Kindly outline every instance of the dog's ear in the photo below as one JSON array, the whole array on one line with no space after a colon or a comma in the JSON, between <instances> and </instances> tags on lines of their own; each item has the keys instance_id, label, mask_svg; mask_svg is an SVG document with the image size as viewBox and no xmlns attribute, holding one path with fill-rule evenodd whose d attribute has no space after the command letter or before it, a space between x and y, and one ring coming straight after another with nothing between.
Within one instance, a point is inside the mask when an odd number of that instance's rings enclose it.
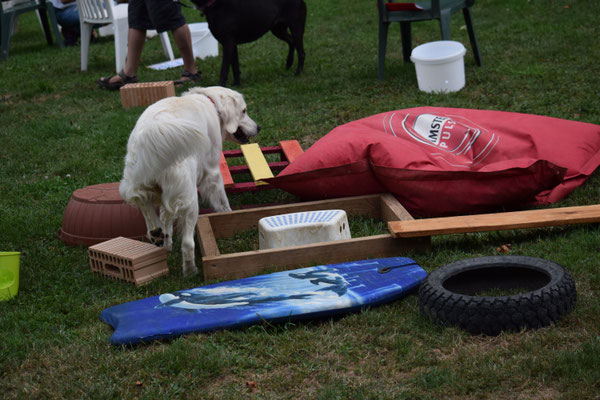
<instances>
[{"instance_id":1,"label":"dog's ear","mask_svg":"<svg viewBox=\"0 0 600 400\"><path fill-rule=\"evenodd\" d=\"M228 133L232 134L236 132L239 126L240 120L240 112L239 108L240 106L235 96L226 95L224 96L218 96L218 100L215 104L223 127Z\"/></svg>"},{"instance_id":2,"label":"dog's ear","mask_svg":"<svg viewBox=\"0 0 600 400\"><path fill-rule=\"evenodd\" d=\"M214 105L219 116L222 128L229 134L234 134L238 129L241 119L242 106L244 108L244 102L241 95L229 89L220 87L195 87L197 88L192 88L182 95L193 94L202 94L210 98Z\"/></svg>"}]
</instances>

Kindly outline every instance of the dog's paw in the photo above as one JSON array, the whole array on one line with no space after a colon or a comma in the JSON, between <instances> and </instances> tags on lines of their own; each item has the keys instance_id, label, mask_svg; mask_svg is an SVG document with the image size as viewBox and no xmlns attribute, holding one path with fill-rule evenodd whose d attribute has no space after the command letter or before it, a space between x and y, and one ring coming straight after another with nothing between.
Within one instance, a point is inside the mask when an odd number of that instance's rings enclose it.
<instances>
[{"instance_id":1,"label":"dog's paw","mask_svg":"<svg viewBox=\"0 0 600 400\"><path fill-rule=\"evenodd\" d=\"M183 269L183 276L186 277L190 277L196 275L198 272L198 270L196 266L195 265L185 266L184 264Z\"/></svg>"},{"instance_id":2,"label":"dog's paw","mask_svg":"<svg viewBox=\"0 0 600 400\"><path fill-rule=\"evenodd\" d=\"M172 236L168 235L170 234L165 234L165 239L163 247L164 248L168 251L171 251L172 249L172 245L173 241Z\"/></svg>"},{"instance_id":3,"label":"dog's paw","mask_svg":"<svg viewBox=\"0 0 600 400\"><path fill-rule=\"evenodd\" d=\"M149 238L154 245L161 247L163 246L165 240L165 236L162 230L162 228L157 228L157 229L150 231L150 238Z\"/></svg>"}]
</instances>

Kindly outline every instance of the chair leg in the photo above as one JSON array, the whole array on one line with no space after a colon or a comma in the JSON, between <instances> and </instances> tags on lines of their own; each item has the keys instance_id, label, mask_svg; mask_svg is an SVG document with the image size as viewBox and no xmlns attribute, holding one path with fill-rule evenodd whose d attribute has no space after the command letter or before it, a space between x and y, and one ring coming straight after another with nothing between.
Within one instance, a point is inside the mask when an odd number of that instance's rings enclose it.
<instances>
[{"instance_id":1,"label":"chair leg","mask_svg":"<svg viewBox=\"0 0 600 400\"><path fill-rule=\"evenodd\" d=\"M50 20L50 25L54 33L57 42L60 48L64 47L62 36L59 28L55 12L53 7L51 3L47 2L46 10ZM46 20L46 24L48 23L46 18L41 18L41 14L40 16L42 21Z\"/></svg>"},{"instance_id":2,"label":"chair leg","mask_svg":"<svg viewBox=\"0 0 600 400\"><path fill-rule=\"evenodd\" d=\"M10 13L1 15L0 29L1 45L0 56L0 60L6 60L8 57L11 35L13 27L15 14L14 13Z\"/></svg>"},{"instance_id":3,"label":"chair leg","mask_svg":"<svg viewBox=\"0 0 600 400\"><path fill-rule=\"evenodd\" d=\"M411 22L400 22L401 30L401 36L403 53L403 57L405 62L410 62L410 58L412 50L412 43L411 26Z\"/></svg>"},{"instance_id":4,"label":"chair leg","mask_svg":"<svg viewBox=\"0 0 600 400\"><path fill-rule=\"evenodd\" d=\"M467 7L463 9L463 13L468 33L471 45L475 60L477 65L481 67L482 65L476 37L472 22L471 14L470 9Z\"/></svg>"},{"instance_id":5,"label":"chair leg","mask_svg":"<svg viewBox=\"0 0 600 400\"><path fill-rule=\"evenodd\" d=\"M47 13L45 8L40 8L37 10L44 33L48 45L52 45L53 44L52 35L50 30L50 26L49 26Z\"/></svg>"},{"instance_id":6,"label":"chair leg","mask_svg":"<svg viewBox=\"0 0 600 400\"><path fill-rule=\"evenodd\" d=\"M451 38L450 28L451 16L451 10L449 9L444 9L440 11L440 26L441 30L442 40L450 40Z\"/></svg>"},{"instance_id":7,"label":"chair leg","mask_svg":"<svg viewBox=\"0 0 600 400\"><path fill-rule=\"evenodd\" d=\"M159 34L163 49L165 53L165 54L169 60L173 60L175 59L169 37L167 32L162 32L164 33Z\"/></svg>"},{"instance_id":8,"label":"chair leg","mask_svg":"<svg viewBox=\"0 0 600 400\"><path fill-rule=\"evenodd\" d=\"M127 54L128 30L128 24L127 19L121 19L113 22L114 29L115 51L116 72L118 73L122 71L125 66Z\"/></svg>"},{"instance_id":9,"label":"chair leg","mask_svg":"<svg viewBox=\"0 0 600 400\"><path fill-rule=\"evenodd\" d=\"M86 23L82 21L80 23L80 32L81 38L80 36L81 48L81 71L87 71L89 51L90 44L93 27L93 25Z\"/></svg>"},{"instance_id":10,"label":"chair leg","mask_svg":"<svg viewBox=\"0 0 600 400\"><path fill-rule=\"evenodd\" d=\"M385 58L389 23L385 22L380 22L379 27L379 38L378 61L378 77L380 80L384 79L385 63Z\"/></svg>"}]
</instances>

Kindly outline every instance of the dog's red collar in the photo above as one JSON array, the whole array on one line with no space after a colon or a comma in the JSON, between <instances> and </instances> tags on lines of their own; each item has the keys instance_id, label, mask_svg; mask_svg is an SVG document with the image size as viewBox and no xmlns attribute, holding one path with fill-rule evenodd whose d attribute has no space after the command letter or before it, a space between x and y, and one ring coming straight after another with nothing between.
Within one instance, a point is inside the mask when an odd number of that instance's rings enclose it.
<instances>
[{"instance_id":1,"label":"dog's red collar","mask_svg":"<svg viewBox=\"0 0 600 400\"><path fill-rule=\"evenodd\" d=\"M211 102L214 106L215 104L215 108L216 108L216 104L213 100L212 98L205 94L204 94Z\"/></svg>"}]
</instances>

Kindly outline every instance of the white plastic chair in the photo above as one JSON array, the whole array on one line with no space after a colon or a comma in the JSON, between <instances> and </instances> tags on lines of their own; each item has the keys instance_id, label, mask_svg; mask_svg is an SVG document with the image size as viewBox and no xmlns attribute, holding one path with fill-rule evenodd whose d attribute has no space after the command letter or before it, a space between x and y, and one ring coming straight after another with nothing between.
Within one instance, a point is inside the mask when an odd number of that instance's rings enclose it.
<instances>
[{"instance_id":1,"label":"white plastic chair","mask_svg":"<svg viewBox=\"0 0 600 400\"><path fill-rule=\"evenodd\" d=\"M14 0L8 1L0 2L0 60L5 60L8 58L11 36L16 31L19 15L26 12L33 11L37 11L48 44L53 45L51 27L60 47L64 46L53 8L50 2L43 0Z\"/></svg>"},{"instance_id":2,"label":"white plastic chair","mask_svg":"<svg viewBox=\"0 0 600 400\"><path fill-rule=\"evenodd\" d=\"M87 71L89 47L91 40L92 30L95 25L112 24L114 33L115 45L115 50L116 72L120 72L124 68L127 51L128 29L128 7L127 3L114 5L112 0L76 0L79 9L81 37L81 71ZM164 51L169 59L174 59L173 51L169 39L167 32L163 32L160 36Z\"/></svg>"}]
</instances>

